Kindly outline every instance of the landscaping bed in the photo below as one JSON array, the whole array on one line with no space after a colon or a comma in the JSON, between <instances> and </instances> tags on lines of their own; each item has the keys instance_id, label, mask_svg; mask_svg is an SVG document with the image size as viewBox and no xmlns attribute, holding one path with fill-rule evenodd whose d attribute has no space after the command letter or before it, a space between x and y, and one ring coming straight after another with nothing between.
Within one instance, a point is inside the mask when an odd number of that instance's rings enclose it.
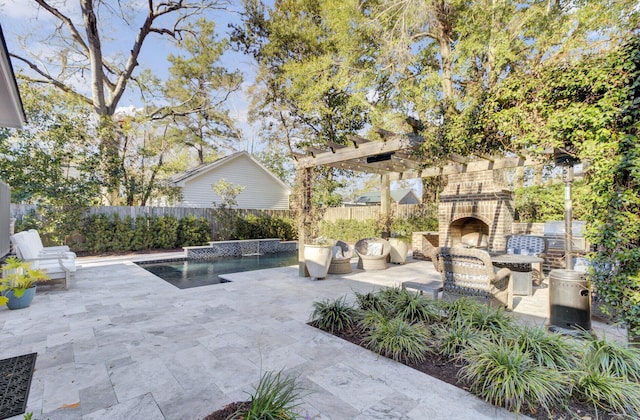
<instances>
[{"instance_id":1,"label":"landscaping bed","mask_svg":"<svg viewBox=\"0 0 640 420\"><path fill-rule=\"evenodd\" d=\"M502 309L495 309L468 298L462 298L449 302L434 301L418 294L398 289L384 289L378 292L363 294L355 293L355 301L349 302L346 297L314 303L311 325L470 392L491 404L538 419L593 419L640 418L640 352L637 347L630 347L585 333L576 338L549 332L544 328L520 325Z\"/></svg>"}]
</instances>

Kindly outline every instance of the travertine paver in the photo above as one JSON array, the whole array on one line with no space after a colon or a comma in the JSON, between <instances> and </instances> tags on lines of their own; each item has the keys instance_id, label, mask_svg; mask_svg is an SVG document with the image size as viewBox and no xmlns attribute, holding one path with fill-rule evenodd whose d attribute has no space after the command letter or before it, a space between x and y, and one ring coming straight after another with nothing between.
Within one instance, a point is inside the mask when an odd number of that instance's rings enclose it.
<instances>
[{"instance_id":1,"label":"travertine paver","mask_svg":"<svg viewBox=\"0 0 640 420\"><path fill-rule=\"evenodd\" d=\"M0 308L0 358L38 351L38 356L27 409L39 419L198 419L230 402L246 399L263 371L280 370L297 375L301 384L309 391L302 407L303 414L315 419L403 419L516 418L513 414L494 408L464 391L306 325L315 301L370 291L378 287L398 285L404 280L438 279L431 262L417 261L376 272L359 272L318 281L298 277L296 266L229 275L230 283L180 290L120 257L114 261L83 261L69 290L40 288L31 308L15 311ZM546 303L534 302L536 294L517 303L536 322L545 323Z\"/></svg>"}]
</instances>

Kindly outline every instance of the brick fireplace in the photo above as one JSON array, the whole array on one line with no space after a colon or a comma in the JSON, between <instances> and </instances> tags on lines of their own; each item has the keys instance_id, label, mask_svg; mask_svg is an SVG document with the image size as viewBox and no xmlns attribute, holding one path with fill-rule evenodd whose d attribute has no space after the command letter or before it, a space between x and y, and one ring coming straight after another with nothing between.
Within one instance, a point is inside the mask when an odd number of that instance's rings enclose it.
<instances>
[{"instance_id":1,"label":"brick fireplace","mask_svg":"<svg viewBox=\"0 0 640 420\"><path fill-rule=\"evenodd\" d=\"M514 217L514 211L513 192L507 188L502 171L489 171L449 175L447 185L440 195L438 214L439 224L439 246L454 246L462 243L464 236L466 245L493 250L504 250L506 246L506 237L511 234Z\"/></svg>"}]
</instances>

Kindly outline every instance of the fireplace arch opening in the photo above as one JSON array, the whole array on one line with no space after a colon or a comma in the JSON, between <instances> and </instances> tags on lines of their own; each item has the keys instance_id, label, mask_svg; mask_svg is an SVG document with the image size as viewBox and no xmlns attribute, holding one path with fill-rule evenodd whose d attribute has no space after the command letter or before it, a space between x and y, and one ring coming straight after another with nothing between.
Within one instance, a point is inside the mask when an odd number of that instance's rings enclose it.
<instances>
[{"instance_id":1,"label":"fireplace arch opening","mask_svg":"<svg viewBox=\"0 0 640 420\"><path fill-rule=\"evenodd\" d=\"M449 227L450 240L451 245L454 246L460 245L474 248L489 249L489 240L490 230L488 224L476 217L463 217L452 222Z\"/></svg>"}]
</instances>

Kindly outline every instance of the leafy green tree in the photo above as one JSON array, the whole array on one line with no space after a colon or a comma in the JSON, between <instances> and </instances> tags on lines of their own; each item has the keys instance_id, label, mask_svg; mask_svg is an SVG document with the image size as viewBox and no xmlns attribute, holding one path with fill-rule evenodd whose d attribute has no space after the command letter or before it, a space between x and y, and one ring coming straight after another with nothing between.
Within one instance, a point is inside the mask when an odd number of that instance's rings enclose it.
<instances>
[{"instance_id":1,"label":"leafy green tree","mask_svg":"<svg viewBox=\"0 0 640 420\"><path fill-rule=\"evenodd\" d=\"M95 132L91 124L91 111L84 103L78 102L71 96L46 86L23 84L20 88L28 124L23 130L1 130L0 135L0 177L12 187L12 202L38 204L45 224L39 227L47 238L56 243L67 241L77 227L80 215L86 207L97 202L100 197L100 185L95 173L99 163L98 145L95 141Z\"/></svg>"},{"instance_id":2,"label":"leafy green tree","mask_svg":"<svg viewBox=\"0 0 640 420\"><path fill-rule=\"evenodd\" d=\"M170 101L168 105L159 109L152 114L153 119L168 119L174 123L174 136L180 136L185 144L196 151L199 164L204 164L207 157L212 154L216 158L223 148L233 147L235 141L241 140L241 135L224 104L231 94L239 90L243 79L239 71L230 71L220 63L221 57L228 48L228 39L218 40L213 22L201 18L195 25L187 25L188 32L178 44L186 55L170 54L168 59L171 64L169 70L171 75L164 88L164 97Z\"/></svg>"},{"instance_id":3,"label":"leafy green tree","mask_svg":"<svg viewBox=\"0 0 640 420\"><path fill-rule=\"evenodd\" d=\"M513 75L498 85L487 102L486 119L495 123L500 135L514 138L518 143L532 147L560 149L587 163L585 178L586 190L582 195L585 205L584 217L588 224L587 237L596 249L591 255L593 266L590 276L601 302L618 313L627 326L630 338L637 339L640 335L640 145L638 140L640 121L640 37L630 33L624 44L611 51L602 52L580 60L559 65L549 65L528 73Z\"/></svg>"},{"instance_id":4,"label":"leafy green tree","mask_svg":"<svg viewBox=\"0 0 640 420\"><path fill-rule=\"evenodd\" d=\"M237 204L236 198L246 187L234 184L222 178L212 187L217 196L220 197L220 201L213 203L214 207L214 211L213 215L218 224L218 230L217 234L219 240L226 240L231 239L232 233L236 231L236 224L239 217L235 211Z\"/></svg>"},{"instance_id":5,"label":"leafy green tree","mask_svg":"<svg viewBox=\"0 0 640 420\"><path fill-rule=\"evenodd\" d=\"M47 46L46 57L35 52L29 55L23 53L31 49L24 49L19 53L13 52L9 55L28 67L22 75L30 82L50 85L75 97L78 101L90 106L97 126L96 136L99 140L98 147L101 157L99 174L105 187L109 189L109 198L114 205L119 199L122 170L120 153L122 140L117 123L112 118L125 92L131 83L135 83L140 55L150 36L154 34L172 39L179 39L191 30L186 26L193 18L207 11L223 8L224 4L221 0L169 1L148 0L142 8L135 2L117 2L113 4L99 0L81 0L76 8L66 7L66 2L57 0L32 0L33 5L40 11L28 33L22 40L27 46L33 40ZM121 32L131 31L130 43L119 38L105 35L118 26L127 28ZM86 80L88 75L87 84L77 83L77 79Z\"/></svg>"}]
</instances>

